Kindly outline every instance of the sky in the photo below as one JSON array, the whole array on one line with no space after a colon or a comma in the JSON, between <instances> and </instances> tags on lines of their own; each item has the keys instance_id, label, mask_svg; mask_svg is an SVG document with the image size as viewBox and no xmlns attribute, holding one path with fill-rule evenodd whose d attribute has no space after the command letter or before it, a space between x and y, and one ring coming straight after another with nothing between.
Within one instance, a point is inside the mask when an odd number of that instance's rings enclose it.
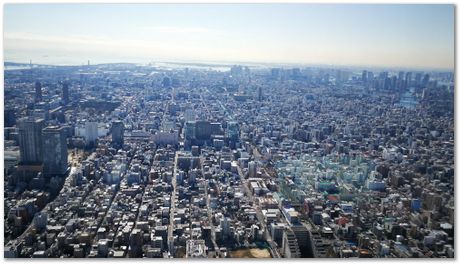
<instances>
[{"instance_id":1,"label":"sky","mask_svg":"<svg viewBox=\"0 0 460 264\"><path fill-rule=\"evenodd\" d=\"M93 63L123 62L188 61L287 63L388 67L438 69L454 69L454 5L372 4L208 4L4 4L4 61L41 63L58 64L85 64L89 59Z\"/></svg>"}]
</instances>

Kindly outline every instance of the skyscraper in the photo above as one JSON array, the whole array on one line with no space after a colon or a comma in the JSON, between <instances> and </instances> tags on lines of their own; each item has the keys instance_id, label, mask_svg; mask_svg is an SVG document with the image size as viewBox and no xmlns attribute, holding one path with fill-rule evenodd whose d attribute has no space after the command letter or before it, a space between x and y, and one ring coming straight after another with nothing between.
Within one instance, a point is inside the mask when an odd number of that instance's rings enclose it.
<instances>
[{"instance_id":1,"label":"skyscraper","mask_svg":"<svg viewBox=\"0 0 460 264\"><path fill-rule=\"evenodd\" d=\"M65 81L63 82L62 91L62 101L65 103L63 104L68 104L69 102L69 86L67 81Z\"/></svg>"},{"instance_id":2,"label":"skyscraper","mask_svg":"<svg viewBox=\"0 0 460 264\"><path fill-rule=\"evenodd\" d=\"M50 126L42 129L43 143L43 169L45 174L52 175L58 174L60 175L64 174L67 170L68 166L68 158L66 136L66 132L64 128L56 126Z\"/></svg>"},{"instance_id":3,"label":"skyscraper","mask_svg":"<svg viewBox=\"0 0 460 264\"><path fill-rule=\"evenodd\" d=\"M249 178L253 178L256 177L257 171L257 167L256 162L252 161L251 160L248 164L248 166Z\"/></svg>"},{"instance_id":4,"label":"skyscraper","mask_svg":"<svg viewBox=\"0 0 460 264\"><path fill-rule=\"evenodd\" d=\"M367 81L368 74L366 70L363 70L362 75L362 82L364 83L368 82Z\"/></svg>"},{"instance_id":5,"label":"skyscraper","mask_svg":"<svg viewBox=\"0 0 460 264\"><path fill-rule=\"evenodd\" d=\"M35 101L38 102L42 100L42 87L40 82L38 80L35 84Z\"/></svg>"},{"instance_id":6,"label":"skyscraper","mask_svg":"<svg viewBox=\"0 0 460 264\"><path fill-rule=\"evenodd\" d=\"M425 74L422 81L422 86L425 87L428 85L430 77L429 78L429 74Z\"/></svg>"},{"instance_id":7,"label":"skyscraper","mask_svg":"<svg viewBox=\"0 0 460 264\"><path fill-rule=\"evenodd\" d=\"M43 162L42 155L42 131L44 124L44 120L30 117L26 117L18 121L19 133L20 159L22 164L39 164Z\"/></svg>"},{"instance_id":8,"label":"skyscraper","mask_svg":"<svg viewBox=\"0 0 460 264\"><path fill-rule=\"evenodd\" d=\"M112 137L112 143L118 147L120 148L123 146L124 140L124 125L122 121L114 121L112 124L112 131L111 129Z\"/></svg>"},{"instance_id":9,"label":"skyscraper","mask_svg":"<svg viewBox=\"0 0 460 264\"><path fill-rule=\"evenodd\" d=\"M258 101L262 101L263 99L263 91L261 86L260 85L257 89L257 97Z\"/></svg>"},{"instance_id":10,"label":"skyscraper","mask_svg":"<svg viewBox=\"0 0 460 264\"><path fill-rule=\"evenodd\" d=\"M87 146L91 146L95 145L98 135L98 124L97 122L93 122L87 121L85 124L85 138L86 144Z\"/></svg>"},{"instance_id":11,"label":"skyscraper","mask_svg":"<svg viewBox=\"0 0 460 264\"><path fill-rule=\"evenodd\" d=\"M412 76L412 72L408 72L406 73L405 84L405 89L408 89L411 85Z\"/></svg>"},{"instance_id":12,"label":"skyscraper","mask_svg":"<svg viewBox=\"0 0 460 264\"><path fill-rule=\"evenodd\" d=\"M239 139L239 127L237 122L231 121L229 121L227 127L227 136L230 140L234 141L238 141Z\"/></svg>"},{"instance_id":13,"label":"skyscraper","mask_svg":"<svg viewBox=\"0 0 460 264\"><path fill-rule=\"evenodd\" d=\"M195 121L196 114L195 113L194 109L186 109L184 113L185 122Z\"/></svg>"}]
</instances>

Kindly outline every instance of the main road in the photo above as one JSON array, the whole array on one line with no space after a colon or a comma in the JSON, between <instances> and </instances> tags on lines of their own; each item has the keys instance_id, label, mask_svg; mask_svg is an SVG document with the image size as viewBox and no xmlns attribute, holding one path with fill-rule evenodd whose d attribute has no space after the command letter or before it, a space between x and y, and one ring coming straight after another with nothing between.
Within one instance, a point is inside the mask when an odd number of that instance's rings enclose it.
<instances>
[{"instance_id":1,"label":"main road","mask_svg":"<svg viewBox=\"0 0 460 264\"><path fill-rule=\"evenodd\" d=\"M168 246L171 257L175 256L174 255L174 239L173 235L174 227L174 214L176 209L176 205L175 200L176 200L177 182L177 177L176 179L177 171L178 151L175 152L174 165L172 181L172 186L173 188L170 200L171 205L170 206L170 218L168 230Z\"/></svg>"},{"instance_id":2,"label":"main road","mask_svg":"<svg viewBox=\"0 0 460 264\"><path fill-rule=\"evenodd\" d=\"M261 225L264 232L264 237L269 245L270 252L274 259L275 258L281 258L281 256L279 252L275 242L272 240L271 236L268 231L266 224L264 220L264 217L259 206L255 204L254 198L248 186L248 182L245 178L241 168L240 166L237 166L237 168L242 184L244 190L247 196L253 204L256 212L256 216L258 220L258 221Z\"/></svg>"}]
</instances>

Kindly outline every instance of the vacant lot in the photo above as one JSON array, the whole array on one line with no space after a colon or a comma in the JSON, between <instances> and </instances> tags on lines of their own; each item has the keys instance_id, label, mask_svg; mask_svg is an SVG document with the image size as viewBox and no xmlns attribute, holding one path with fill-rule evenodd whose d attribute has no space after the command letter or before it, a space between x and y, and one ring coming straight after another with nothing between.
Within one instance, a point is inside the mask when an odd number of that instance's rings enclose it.
<instances>
[{"instance_id":1,"label":"vacant lot","mask_svg":"<svg viewBox=\"0 0 460 264\"><path fill-rule=\"evenodd\" d=\"M250 249L241 249L230 252L230 256L233 258L269 258L271 257L269 251L266 249L261 249L254 248Z\"/></svg>"}]
</instances>

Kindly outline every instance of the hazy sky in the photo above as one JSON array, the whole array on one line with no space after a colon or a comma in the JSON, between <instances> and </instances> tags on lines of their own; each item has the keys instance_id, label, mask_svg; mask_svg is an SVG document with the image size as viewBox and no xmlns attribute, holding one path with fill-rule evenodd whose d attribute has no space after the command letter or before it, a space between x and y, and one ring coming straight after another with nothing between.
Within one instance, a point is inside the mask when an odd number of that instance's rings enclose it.
<instances>
[{"instance_id":1,"label":"hazy sky","mask_svg":"<svg viewBox=\"0 0 460 264\"><path fill-rule=\"evenodd\" d=\"M113 62L143 62L165 60L231 61L289 63L445 68L454 68L454 5L418 5L308 4L5 4L4 9L4 55L6 61L28 62L30 58L36 63L64 63L83 64L89 59L94 63Z\"/></svg>"}]
</instances>

